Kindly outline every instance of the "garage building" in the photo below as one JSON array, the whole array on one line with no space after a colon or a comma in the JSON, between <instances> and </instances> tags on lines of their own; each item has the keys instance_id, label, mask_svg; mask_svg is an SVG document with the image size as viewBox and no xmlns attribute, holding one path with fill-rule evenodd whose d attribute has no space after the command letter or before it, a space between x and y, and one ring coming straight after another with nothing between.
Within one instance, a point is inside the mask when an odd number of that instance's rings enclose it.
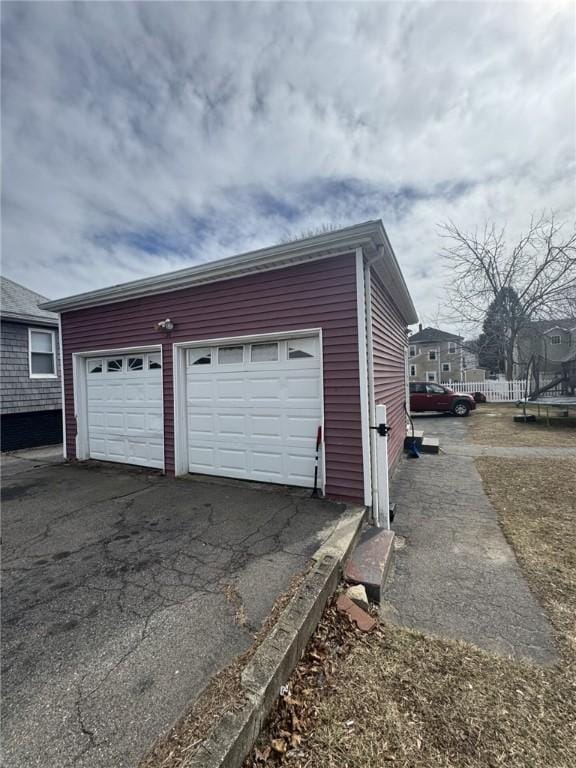
<instances>
[{"instance_id":1,"label":"garage building","mask_svg":"<svg viewBox=\"0 0 576 768\"><path fill-rule=\"evenodd\" d=\"M376 489L375 405L387 405L389 464L393 465L401 452L405 431L404 404L406 397L407 326L418 318L381 221L372 221L297 241L43 304L44 308L61 314L65 454L69 460L94 459L153 467L171 475L197 473L306 487L313 486L317 427L323 428L319 483L327 496L372 505Z\"/></svg>"}]
</instances>

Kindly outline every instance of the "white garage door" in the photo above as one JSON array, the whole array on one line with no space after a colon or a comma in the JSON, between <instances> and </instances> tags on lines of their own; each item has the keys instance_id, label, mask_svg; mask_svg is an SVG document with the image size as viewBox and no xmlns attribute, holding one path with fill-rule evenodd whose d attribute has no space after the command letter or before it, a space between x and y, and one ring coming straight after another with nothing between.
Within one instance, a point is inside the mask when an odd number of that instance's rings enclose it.
<instances>
[{"instance_id":1,"label":"white garage door","mask_svg":"<svg viewBox=\"0 0 576 768\"><path fill-rule=\"evenodd\" d=\"M316 336L298 339L188 349L187 354L187 403L189 471L200 473L308 487L313 486L316 437L321 421L321 375L319 340Z\"/></svg>"},{"instance_id":2,"label":"white garage door","mask_svg":"<svg viewBox=\"0 0 576 768\"><path fill-rule=\"evenodd\" d=\"M89 454L91 458L163 469L163 410L161 356L159 352L92 358L86 360Z\"/></svg>"}]
</instances>

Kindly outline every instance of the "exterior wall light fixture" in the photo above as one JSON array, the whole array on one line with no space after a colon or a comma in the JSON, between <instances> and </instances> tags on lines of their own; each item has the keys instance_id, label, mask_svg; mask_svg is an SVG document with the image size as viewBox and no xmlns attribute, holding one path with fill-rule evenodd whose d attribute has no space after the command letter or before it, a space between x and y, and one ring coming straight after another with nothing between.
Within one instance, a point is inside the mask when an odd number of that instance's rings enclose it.
<instances>
[{"instance_id":1,"label":"exterior wall light fixture","mask_svg":"<svg viewBox=\"0 0 576 768\"><path fill-rule=\"evenodd\" d=\"M165 332L170 333L174 328L174 323L168 318L155 324L156 330Z\"/></svg>"}]
</instances>

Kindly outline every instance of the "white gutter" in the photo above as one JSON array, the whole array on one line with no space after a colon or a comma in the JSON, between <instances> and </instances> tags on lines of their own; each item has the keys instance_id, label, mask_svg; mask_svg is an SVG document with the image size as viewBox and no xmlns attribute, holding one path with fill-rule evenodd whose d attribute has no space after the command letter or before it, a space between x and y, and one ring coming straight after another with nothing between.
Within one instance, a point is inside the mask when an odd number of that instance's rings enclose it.
<instances>
[{"instance_id":1,"label":"white gutter","mask_svg":"<svg viewBox=\"0 0 576 768\"><path fill-rule=\"evenodd\" d=\"M63 437L63 458L67 460L66 420L66 402L65 395L64 372L64 358L63 353L62 330L61 316L59 314L58 321L58 331L59 353L61 388L62 425Z\"/></svg>"},{"instance_id":2,"label":"white gutter","mask_svg":"<svg viewBox=\"0 0 576 768\"><path fill-rule=\"evenodd\" d=\"M13 313L12 312L3 310L0 314L1 319L7 322L23 323L28 324L34 324L39 326L43 325L53 327L58 327L58 316L51 317L35 315L31 314Z\"/></svg>"}]
</instances>

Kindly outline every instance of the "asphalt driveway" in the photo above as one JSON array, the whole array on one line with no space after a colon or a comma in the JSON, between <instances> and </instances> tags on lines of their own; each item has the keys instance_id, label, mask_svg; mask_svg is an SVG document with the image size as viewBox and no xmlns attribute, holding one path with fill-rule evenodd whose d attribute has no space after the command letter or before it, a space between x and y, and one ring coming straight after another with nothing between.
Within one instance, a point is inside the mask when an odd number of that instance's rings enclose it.
<instances>
[{"instance_id":1,"label":"asphalt driveway","mask_svg":"<svg viewBox=\"0 0 576 768\"><path fill-rule=\"evenodd\" d=\"M148 746L187 708L215 672L250 646L254 633L295 574L304 568L316 548L330 535L342 506L309 498L308 493L223 481L164 478L149 471L95 464L69 465L34 452L22 460L6 458L2 492L4 541L2 622L3 746L5 764L15 768L83 766L134 766ZM238 622L238 606L227 599L231 584L242 602L248 623Z\"/></svg>"}]
</instances>

